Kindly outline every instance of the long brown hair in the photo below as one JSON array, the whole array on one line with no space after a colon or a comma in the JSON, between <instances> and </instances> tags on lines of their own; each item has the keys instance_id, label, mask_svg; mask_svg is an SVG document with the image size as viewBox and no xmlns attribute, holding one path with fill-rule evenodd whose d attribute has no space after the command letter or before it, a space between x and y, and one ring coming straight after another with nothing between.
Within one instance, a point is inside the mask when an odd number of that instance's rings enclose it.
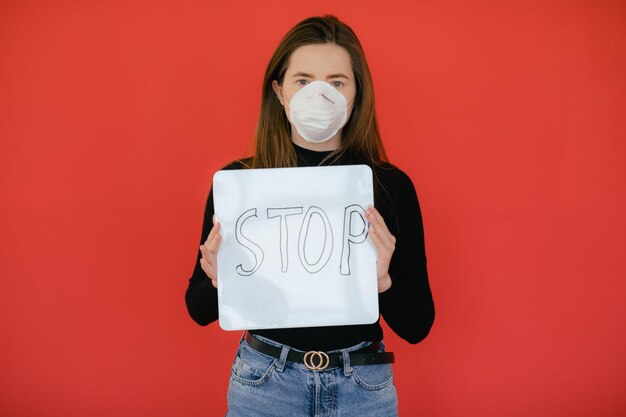
<instances>
[{"instance_id":1,"label":"long brown hair","mask_svg":"<svg viewBox=\"0 0 626 417\"><path fill-rule=\"evenodd\" d=\"M297 157L291 139L291 126L283 108L272 87L272 81L276 80L282 85L291 54L299 47L311 44L333 43L346 49L349 54L356 83L356 94L352 112L348 121L343 128L339 147L329 154L320 164L330 159L335 160L346 153L373 167L389 168L388 159L385 152L379 130L376 116L373 83L362 46L353 30L335 16L326 14L305 19L296 24L283 38L269 61L263 81L260 112L251 145L253 156L239 161L247 168L276 168L297 166ZM376 170L372 169L377 180Z\"/></svg>"}]
</instances>

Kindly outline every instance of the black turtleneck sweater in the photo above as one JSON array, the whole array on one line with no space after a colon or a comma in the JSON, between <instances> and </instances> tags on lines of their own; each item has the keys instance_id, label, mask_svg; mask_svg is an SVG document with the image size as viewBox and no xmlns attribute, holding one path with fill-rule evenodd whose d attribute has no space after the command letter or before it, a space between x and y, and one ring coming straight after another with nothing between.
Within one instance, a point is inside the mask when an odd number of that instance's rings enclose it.
<instances>
[{"instance_id":1,"label":"black turtleneck sweater","mask_svg":"<svg viewBox=\"0 0 626 417\"><path fill-rule=\"evenodd\" d=\"M435 310L428 279L424 240L423 224L417 195L411 179L400 169L390 164L381 168L344 154L339 160L332 162L332 166L365 163L374 169L374 183L377 177L382 187L374 189L374 205L384 219L387 227L396 240L396 244L389 268L392 284L388 290L379 294L379 310L389 327L402 338L413 344L420 342L428 335L434 320ZM298 328L251 330L250 332L302 350L333 350L351 346L363 341L382 341L383 333L379 320L373 324ZM206 326L218 319L218 307L217 292L200 265L201 254L199 249L195 266L185 294L185 299L189 314L199 325ZM293 144L298 158L298 166L316 166L332 151L315 151ZM200 245L205 242L213 226L212 219L214 211L212 186L206 202ZM221 169L243 169L241 163L234 161ZM322 165L331 164L326 160Z\"/></svg>"}]
</instances>

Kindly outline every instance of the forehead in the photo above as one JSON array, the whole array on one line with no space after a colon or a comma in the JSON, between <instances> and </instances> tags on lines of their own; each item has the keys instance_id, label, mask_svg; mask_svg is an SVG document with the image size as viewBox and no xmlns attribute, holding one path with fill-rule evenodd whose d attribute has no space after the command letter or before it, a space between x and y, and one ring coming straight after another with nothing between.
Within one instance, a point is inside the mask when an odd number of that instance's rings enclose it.
<instances>
[{"instance_id":1,"label":"forehead","mask_svg":"<svg viewBox=\"0 0 626 417\"><path fill-rule=\"evenodd\" d=\"M297 48L290 57L286 75L302 72L314 75L318 77L324 77L329 74L342 73L352 77L352 67L349 52L344 48L332 43L318 44L304 45Z\"/></svg>"}]
</instances>

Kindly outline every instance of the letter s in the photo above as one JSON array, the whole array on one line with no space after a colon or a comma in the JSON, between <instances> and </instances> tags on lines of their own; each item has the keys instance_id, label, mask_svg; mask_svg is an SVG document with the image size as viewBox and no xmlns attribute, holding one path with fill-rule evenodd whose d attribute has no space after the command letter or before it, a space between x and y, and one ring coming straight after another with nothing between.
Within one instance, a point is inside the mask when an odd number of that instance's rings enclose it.
<instances>
[{"instance_id":1,"label":"letter s","mask_svg":"<svg viewBox=\"0 0 626 417\"><path fill-rule=\"evenodd\" d=\"M263 261L264 255L262 248L242 234L241 229L246 220L251 217L257 217L256 208L253 208L246 211L237 219L235 229L235 235L237 242L252 252L255 259L255 264L251 270L245 270L242 266L242 264L237 265L236 268L237 272L241 275L248 276L257 271ZM246 245L244 242L248 242L251 246Z\"/></svg>"}]
</instances>

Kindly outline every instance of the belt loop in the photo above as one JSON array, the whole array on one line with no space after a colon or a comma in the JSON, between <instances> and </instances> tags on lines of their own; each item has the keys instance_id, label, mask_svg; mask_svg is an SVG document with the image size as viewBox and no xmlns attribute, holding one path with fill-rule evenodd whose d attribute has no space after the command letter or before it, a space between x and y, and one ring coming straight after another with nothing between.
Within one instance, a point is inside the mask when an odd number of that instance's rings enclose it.
<instances>
[{"instance_id":1,"label":"belt loop","mask_svg":"<svg viewBox=\"0 0 626 417\"><path fill-rule=\"evenodd\" d=\"M343 362L343 366L344 374L346 377L350 377L353 369L351 366L349 352L345 349L341 349L342 356Z\"/></svg>"},{"instance_id":2,"label":"belt loop","mask_svg":"<svg viewBox=\"0 0 626 417\"><path fill-rule=\"evenodd\" d=\"M275 365L275 367L278 372L282 372L284 368L290 348L288 345L283 344L282 347L280 356L278 360Z\"/></svg>"}]
</instances>

